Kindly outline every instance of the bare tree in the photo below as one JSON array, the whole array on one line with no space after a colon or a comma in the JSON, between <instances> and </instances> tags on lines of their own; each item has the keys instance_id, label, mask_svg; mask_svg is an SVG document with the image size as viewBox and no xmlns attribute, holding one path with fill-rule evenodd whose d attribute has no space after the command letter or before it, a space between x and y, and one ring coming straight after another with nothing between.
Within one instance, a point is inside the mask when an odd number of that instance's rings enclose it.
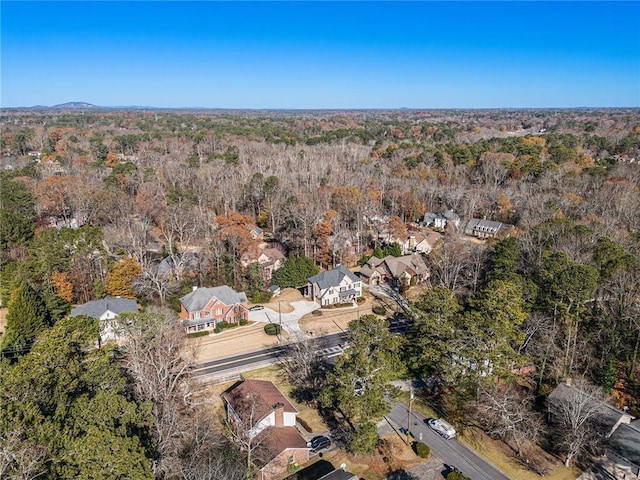
<instances>
[{"instance_id":1,"label":"bare tree","mask_svg":"<svg viewBox=\"0 0 640 480\"><path fill-rule=\"evenodd\" d=\"M273 458L272 433L271 428L265 428L260 424L265 415L264 411L269 409L262 397L255 392L247 392L239 387L229 393L228 402L233 405L233 410L228 412L226 423L233 441L246 456L246 472L247 478L251 478L255 463L267 463Z\"/></svg>"},{"instance_id":2,"label":"bare tree","mask_svg":"<svg viewBox=\"0 0 640 480\"><path fill-rule=\"evenodd\" d=\"M45 472L44 463L48 457L48 453L46 448L40 445L36 445L25 438L22 430L11 430L0 435L0 478L12 480L31 480L41 476Z\"/></svg>"},{"instance_id":3,"label":"bare tree","mask_svg":"<svg viewBox=\"0 0 640 480\"><path fill-rule=\"evenodd\" d=\"M580 382L578 387L561 384L548 399L551 420L554 425L554 437L558 446L563 452L565 456L565 466L569 466L573 459L584 453L592 452L598 447L601 440L608 432L604 432L602 426L598 421L602 414L602 394L599 388Z\"/></svg>"},{"instance_id":4,"label":"bare tree","mask_svg":"<svg viewBox=\"0 0 640 480\"><path fill-rule=\"evenodd\" d=\"M122 333L124 354L123 364L134 380L136 397L151 402L153 415L155 419L152 432L157 444L158 457L153 464L154 471L158 476L167 477L175 476L180 464L180 457L184 446L185 420L197 414L195 410L199 405L197 392L200 386L190 380L190 371L195 363L195 347L186 343L184 334L177 319L168 313L157 311L143 314L123 315L119 318L119 327Z\"/></svg>"},{"instance_id":5,"label":"bare tree","mask_svg":"<svg viewBox=\"0 0 640 480\"><path fill-rule=\"evenodd\" d=\"M287 346L284 356L279 365L285 378L295 387L292 393L296 396L298 400L307 401L311 401L318 398L319 393L325 387L325 368L323 358L317 354L317 350L321 348L320 339L300 335L298 336L292 336L290 342ZM313 333L322 335L322 332L315 332Z\"/></svg>"},{"instance_id":6,"label":"bare tree","mask_svg":"<svg viewBox=\"0 0 640 480\"><path fill-rule=\"evenodd\" d=\"M179 288L179 284L168 275L160 271L158 265L154 265L147 268L137 277L133 280L133 287L137 294L148 299L157 298L163 308L164 307L168 296L176 292Z\"/></svg>"},{"instance_id":7,"label":"bare tree","mask_svg":"<svg viewBox=\"0 0 640 480\"><path fill-rule=\"evenodd\" d=\"M491 435L497 437L512 447L520 458L530 444L535 444L543 428L543 419L533 410L534 398L531 393L512 383L508 384L495 383L487 385L480 381L478 399L475 405L475 412L484 429Z\"/></svg>"}]
</instances>

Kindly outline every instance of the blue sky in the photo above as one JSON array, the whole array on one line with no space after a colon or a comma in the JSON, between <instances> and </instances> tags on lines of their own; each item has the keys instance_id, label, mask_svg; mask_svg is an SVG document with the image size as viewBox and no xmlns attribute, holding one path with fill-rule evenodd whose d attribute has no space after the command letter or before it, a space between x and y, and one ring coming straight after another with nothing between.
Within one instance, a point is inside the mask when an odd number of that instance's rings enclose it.
<instances>
[{"instance_id":1,"label":"blue sky","mask_svg":"<svg viewBox=\"0 0 640 480\"><path fill-rule=\"evenodd\" d=\"M51 105L71 101L84 101L103 106L136 105L167 107L258 108L400 108L573 107L640 107L640 2L398 2L59 2L1 1L1 106Z\"/></svg>"}]
</instances>

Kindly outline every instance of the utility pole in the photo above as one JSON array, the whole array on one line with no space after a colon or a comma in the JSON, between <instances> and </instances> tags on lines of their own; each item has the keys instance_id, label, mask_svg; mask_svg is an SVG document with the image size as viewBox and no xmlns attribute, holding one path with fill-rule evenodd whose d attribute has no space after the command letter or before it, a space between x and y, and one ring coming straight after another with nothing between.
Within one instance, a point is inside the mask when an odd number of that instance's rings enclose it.
<instances>
[{"instance_id":1,"label":"utility pole","mask_svg":"<svg viewBox=\"0 0 640 480\"><path fill-rule=\"evenodd\" d=\"M281 313L281 300L278 300L279 316L279 322L280 328L282 328Z\"/></svg>"},{"instance_id":2,"label":"utility pole","mask_svg":"<svg viewBox=\"0 0 640 480\"><path fill-rule=\"evenodd\" d=\"M410 395L409 404L408 415L407 424L406 441L407 445L410 445L409 439L410 433L409 429L410 429L411 408L413 400L414 400L414 390L412 386L410 389Z\"/></svg>"}]
</instances>

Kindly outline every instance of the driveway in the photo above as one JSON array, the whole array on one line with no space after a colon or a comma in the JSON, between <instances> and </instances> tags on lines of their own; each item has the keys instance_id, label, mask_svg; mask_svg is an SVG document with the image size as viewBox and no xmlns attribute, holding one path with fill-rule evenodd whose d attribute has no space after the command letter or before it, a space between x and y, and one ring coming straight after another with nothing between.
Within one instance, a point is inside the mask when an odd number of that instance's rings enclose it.
<instances>
[{"instance_id":1,"label":"driveway","mask_svg":"<svg viewBox=\"0 0 640 480\"><path fill-rule=\"evenodd\" d=\"M254 311L249 311L249 320L267 323L281 323L283 329L290 335L305 335L301 329L298 322L305 315L321 307L316 302L310 301L303 300L291 302L290 303L294 310L289 313L283 313L279 314L279 312L266 307L262 310Z\"/></svg>"}]
</instances>

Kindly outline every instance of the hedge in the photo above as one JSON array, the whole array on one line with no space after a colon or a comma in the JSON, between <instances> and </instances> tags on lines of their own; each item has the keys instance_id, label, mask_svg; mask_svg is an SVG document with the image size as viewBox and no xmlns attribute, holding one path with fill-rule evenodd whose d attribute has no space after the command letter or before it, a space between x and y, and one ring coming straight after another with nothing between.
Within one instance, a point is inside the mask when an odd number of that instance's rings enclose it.
<instances>
[{"instance_id":1,"label":"hedge","mask_svg":"<svg viewBox=\"0 0 640 480\"><path fill-rule=\"evenodd\" d=\"M383 315L386 313L386 309L382 306L374 306L372 309L373 313L377 314L378 315Z\"/></svg>"},{"instance_id":2,"label":"hedge","mask_svg":"<svg viewBox=\"0 0 640 480\"><path fill-rule=\"evenodd\" d=\"M189 338L193 338L206 336L209 335L209 331L207 330L201 330L201 331L189 333L188 336Z\"/></svg>"},{"instance_id":3,"label":"hedge","mask_svg":"<svg viewBox=\"0 0 640 480\"><path fill-rule=\"evenodd\" d=\"M265 333L269 335L276 335L280 334L281 330L281 326L278 324L274 324L270 323L265 325L264 328Z\"/></svg>"},{"instance_id":4,"label":"hedge","mask_svg":"<svg viewBox=\"0 0 640 480\"><path fill-rule=\"evenodd\" d=\"M426 444L422 443L416 443L415 448L416 453L419 457L424 458L428 458L430 455L430 449Z\"/></svg>"}]
</instances>

